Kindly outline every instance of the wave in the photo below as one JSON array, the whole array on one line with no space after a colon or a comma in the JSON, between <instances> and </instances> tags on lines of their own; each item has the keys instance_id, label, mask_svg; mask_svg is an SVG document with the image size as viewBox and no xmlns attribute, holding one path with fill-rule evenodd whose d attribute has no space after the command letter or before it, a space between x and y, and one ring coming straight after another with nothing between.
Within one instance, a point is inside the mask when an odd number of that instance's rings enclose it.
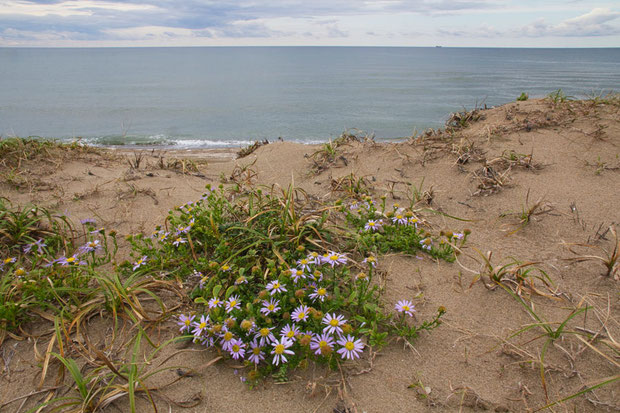
<instances>
[{"instance_id":1,"label":"wave","mask_svg":"<svg viewBox=\"0 0 620 413\"><path fill-rule=\"evenodd\" d=\"M250 140L252 139L235 139L221 140L205 139L185 137L174 137L162 134L154 135L113 135L73 138L65 138L60 140L65 141L76 141L88 145L104 147L155 147L165 149L197 149L220 148L229 148L244 147L252 144L256 141L262 141L262 139ZM305 144L318 144L327 142L327 140L319 140L315 139L309 140L293 139L287 141ZM269 142L278 141L274 139Z\"/></svg>"}]
</instances>

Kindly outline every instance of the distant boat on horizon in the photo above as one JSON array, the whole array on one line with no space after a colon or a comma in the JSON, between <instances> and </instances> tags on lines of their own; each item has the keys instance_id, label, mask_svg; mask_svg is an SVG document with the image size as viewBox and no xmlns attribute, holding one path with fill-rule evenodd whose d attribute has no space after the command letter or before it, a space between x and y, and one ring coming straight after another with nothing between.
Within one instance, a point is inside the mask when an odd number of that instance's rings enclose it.
<instances>
[{"instance_id":1,"label":"distant boat on horizon","mask_svg":"<svg viewBox=\"0 0 620 413\"><path fill-rule=\"evenodd\" d=\"M442 46L441 45L437 45L434 47L438 48L442 48Z\"/></svg>"}]
</instances>

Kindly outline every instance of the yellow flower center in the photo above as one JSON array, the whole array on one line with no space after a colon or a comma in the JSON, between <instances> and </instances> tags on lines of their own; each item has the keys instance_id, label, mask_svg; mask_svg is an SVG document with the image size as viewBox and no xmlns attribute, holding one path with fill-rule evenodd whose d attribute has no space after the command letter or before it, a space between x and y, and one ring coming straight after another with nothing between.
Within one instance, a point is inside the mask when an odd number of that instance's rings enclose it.
<instances>
[{"instance_id":1,"label":"yellow flower center","mask_svg":"<svg viewBox=\"0 0 620 413\"><path fill-rule=\"evenodd\" d=\"M332 255L328 258L332 261L337 261L339 257L338 255Z\"/></svg>"},{"instance_id":2,"label":"yellow flower center","mask_svg":"<svg viewBox=\"0 0 620 413\"><path fill-rule=\"evenodd\" d=\"M326 295L326 289L324 288L320 288L317 290L317 294L321 296Z\"/></svg>"},{"instance_id":3,"label":"yellow flower center","mask_svg":"<svg viewBox=\"0 0 620 413\"><path fill-rule=\"evenodd\" d=\"M410 309L410 307L406 305L405 305L401 307L403 308L402 309L405 311L409 311Z\"/></svg>"},{"instance_id":4,"label":"yellow flower center","mask_svg":"<svg viewBox=\"0 0 620 413\"><path fill-rule=\"evenodd\" d=\"M280 287L280 286L279 282L275 282L273 285L273 289L276 289Z\"/></svg>"},{"instance_id":5,"label":"yellow flower center","mask_svg":"<svg viewBox=\"0 0 620 413\"><path fill-rule=\"evenodd\" d=\"M269 335L270 331L268 328L264 328L260 329L260 335L263 337L267 337Z\"/></svg>"},{"instance_id":6,"label":"yellow flower center","mask_svg":"<svg viewBox=\"0 0 620 413\"><path fill-rule=\"evenodd\" d=\"M225 341L229 341L233 338L233 334L230 332L226 332L223 337Z\"/></svg>"},{"instance_id":7,"label":"yellow flower center","mask_svg":"<svg viewBox=\"0 0 620 413\"><path fill-rule=\"evenodd\" d=\"M397 219L401 219L404 217L401 215L397 215L396 217Z\"/></svg>"},{"instance_id":8,"label":"yellow flower center","mask_svg":"<svg viewBox=\"0 0 620 413\"><path fill-rule=\"evenodd\" d=\"M4 260L4 264L7 264L11 262L12 260L12 258L7 258Z\"/></svg>"},{"instance_id":9,"label":"yellow flower center","mask_svg":"<svg viewBox=\"0 0 620 413\"><path fill-rule=\"evenodd\" d=\"M298 319L303 320L305 317L306 316L304 312L300 312L297 317Z\"/></svg>"},{"instance_id":10,"label":"yellow flower center","mask_svg":"<svg viewBox=\"0 0 620 413\"><path fill-rule=\"evenodd\" d=\"M275 346L274 351L277 355L282 355L285 349L285 348L283 344L279 344Z\"/></svg>"},{"instance_id":11,"label":"yellow flower center","mask_svg":"<svg viewBox=\"0 0 620 413\"><path fill-rule=\"evenodd\" d=\"M240 348L239 346L235 344L232 348L233 352L239 352Z\"/></svg>"},{"instance_id":12,"label":"yellow flower center","mask_svg":"<svg viewBox=\"0 0 620 413\"><path fill-rule=\"evenodd\" d=\"M309 262L305 259L301 259L300 262L302 265L305 265Z\"/></svg>"},{"instance_id":13,"label":"yellow flower center","mask_svg":"<svg viewBox=\"0 0 620 413\"><path fill-rule=\"evenodd\" d=\"M235 306L237 304L236 300L233 300L229 302L229 307L231 307L231 308Z\"/></svg>"},{"instance_id":14,"label":"yellow flower center","mask_svg":"<svg viewBox=\"0 0 620 413\"><path fill-rule=\"evenodd\" d=\"M202 329L206 328L206 324L205 322L201 322L199 325L199 328Z\"/></svg>"},{"instance_id":15,"label":"yellow flower center","mask_svg":"<svg viewBox=\"0 0 620 413\"><path fill-rule=\"evenodd\" d=\"M375 222L369 222L368 225L372 227L373 226L375 226Z\"/></svg>"},{"instance_id":16,"label":"yellow flower center","mask_svg":"<svg viewBox=\"0 0 620 413\"><path fill-rule=\"evenodd\" d=\"M286 335L287 338L291 338L294 337L295 333L293 330L291 330L287 332Z\"/></svg>"},{"instance_id":17,"label":"yellow flower center","mask_svg":"<svg viewBox=\"0 0 620 413\"><path fill-rule=\"evenodd\" d=\"M335 318L332 318L329 322L330 325L335 327L339 325L339 320Z\"/></svg>"},{"instance_id":18,"label":"yellow flower center","mask_svg":"<svg viewBox=\"0 0 620 413\"><path fill-rule=\"evenodd\" d=\"M327 347L328 345L329 344L325 341L323 340L319 342L319 347L324 348L322 347Z\"/></svg>"},{"instance_id":19,"label":"yellow flower center","mask_svg":"<svg viewBox=\"0 0 620 413\"><path fill-rule=\"evenodd\" d=\"M354 343L350 341L347 341L347 342L344 347L348 350L350 351L354 349L355 347Z\"/></svg>"},{"instance_id":20,"label":"yellow flower center","mask_svg":"<svg viewBox=\"0 0 620 413\"><path fill-rule=\"evenodd\" d=\"M70 257L65 260L69 263L70 263L74 262L76 258L74 257Z\"/></svg>"},{"instance_id":21,"label":"yellow flower center","mask_svg":"<svg viewBox=\"0 0 620 413\"><path fill-rule=\"evenodd\" d=\"M186 326L190 326L191 322L190 319L188 319L184 320L185 327Z\"/></svg>"},{"instance_id":22,"label":"yellow flower center","mask_svg":"<svg viewBox=\"0 0 620 413\"><path fill-rule=\"evenodd\" d=\"M259 347L256 347L252 349L253 353L253 354L258 355L259 355L261 350L260 349Z\"/></svg>"},{"instance_id":23,"label":"yellow flower center","mask_svg":"<svg viewBox=\"0 0 620 413\"><path fill-rule=\"evenodd\" d=\"M224 271L228 270L230 267L227 265L223 265L221 269Z\"/></svg>"},{"instance_id":24,"label":"yellow flower center","mask_svg":"<svg viewBox=\"0 0 620 413\"><path fill-rule=\"evenodd\" d=\"M267 308L269 311L273 311L275 307L273 304L269 304L267 307Z\"/></svg>"}]
</instances>

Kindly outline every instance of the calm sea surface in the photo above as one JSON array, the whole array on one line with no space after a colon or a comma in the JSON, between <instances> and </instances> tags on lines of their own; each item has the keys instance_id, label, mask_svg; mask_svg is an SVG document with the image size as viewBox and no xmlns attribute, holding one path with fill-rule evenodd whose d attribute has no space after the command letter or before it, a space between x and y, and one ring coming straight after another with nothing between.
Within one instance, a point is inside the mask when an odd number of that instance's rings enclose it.
<instances>
[{"instance_id":1,"label":"calm sea surface","mask_svg":"<svg viewBox=\"0 0 620 413\"><path fill-rule=\"evenodd\" d=\"M239 48L125 48L103 49L46 49L0 48L0 137L33 135L66 139L81 137L87 142L105 145L159 145L180 147L207 147L241 145L257 139L278 139L307 142L326 141L350 127L374 133L379 140L406 137L426 128L442 126L449 113L483 104L493 106L512 101L524 91L532 97L542 97L560 88L568 95L583 97L587 94L620 90L620 49L515 49L459 48L243 47Z\"/></svg>"}]
</instances>

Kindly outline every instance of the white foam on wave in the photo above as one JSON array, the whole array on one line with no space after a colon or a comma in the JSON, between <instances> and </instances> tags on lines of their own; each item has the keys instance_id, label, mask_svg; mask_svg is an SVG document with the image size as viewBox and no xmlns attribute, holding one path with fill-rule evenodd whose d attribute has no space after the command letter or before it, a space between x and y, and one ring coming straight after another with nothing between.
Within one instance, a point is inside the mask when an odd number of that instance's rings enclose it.
<instances>
[{"instance_id":1,"label":"white foam on wave","mask_svg":"<svg viewBox=\"0 0 620 413\"><path fill-rule=\"evenodd\" d=\"M153 134L155 135L129 136L96 136L80 138L78 142L89 145L103 147L152 147L172 149L198 149L221 148L230 148L243 147L251 145L257 141L262 141L262 139L236 139L224 140L202 139L188 139L173 137L163 134ZM284 141L310 145L321 144L327 142L327 140L313 139L309 140L299 139L292 139ZM76 141L68 138L61 140L66 141ZM274 139L269 142L276 142L279 140Z\"/></svg>"}]
</instances>

